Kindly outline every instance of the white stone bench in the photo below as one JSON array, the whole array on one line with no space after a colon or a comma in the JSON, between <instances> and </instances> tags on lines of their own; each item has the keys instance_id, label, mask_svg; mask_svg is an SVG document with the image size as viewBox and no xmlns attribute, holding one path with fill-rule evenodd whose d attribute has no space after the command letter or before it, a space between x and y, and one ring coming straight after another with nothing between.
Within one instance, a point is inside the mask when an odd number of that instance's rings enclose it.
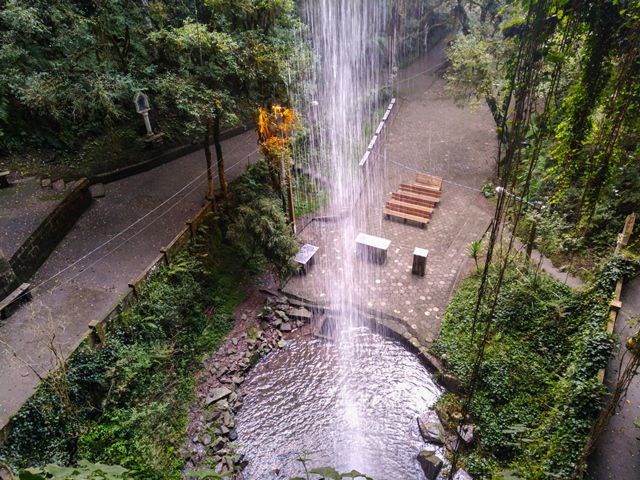
<instances>
[{"instance_id":1,"label":"white stone bench","mask_svg":"<svg viewBox=\"0 0 640 480\"><path fill-rule=\"evenodd\" d=\"M356 253L359 258L362 258L375 263L382 264L386 262L388 249L391 243L390 240L362 233L359 233L356 239Z\"/></svg>"},{"instance_id":2,"label":"white stone bench","mask_svg":"<svg viewBox=\"0 0 640 480\"><path fill-rule=\"evenodd\" d=\"M299 273L306 274L309 268L314 262L314 256L319 249L319 247L312 245L308 244L304 244L300 250L294 258L295 263L299 264Z\"/></svg>"}]
</instances>

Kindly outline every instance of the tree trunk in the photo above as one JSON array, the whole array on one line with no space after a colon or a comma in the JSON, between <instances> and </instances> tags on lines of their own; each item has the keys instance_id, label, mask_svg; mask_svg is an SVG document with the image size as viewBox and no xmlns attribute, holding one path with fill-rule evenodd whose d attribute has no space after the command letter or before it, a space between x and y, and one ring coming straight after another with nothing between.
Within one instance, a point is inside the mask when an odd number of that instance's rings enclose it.
<instances>
[{"instance_id":1,"label":"tree trunk","mask_svg":"<svg viewBox=\"0 0 640 480\"><path fill-rule=\"evenodd\" d=\"M222 149L220 138L220 121L219 116L216 116L213 123L213 137L216 153L217 164L219 181L222 192L224 197L227 197L228 187L226 179Z\"/></svg>"},{"instance_id":2,"label":"tree trunk","mask_svg":"<svg viewBox=\"0 0 640 480\"><path fill-rule=\"evenodd\" d=\"M212 159L210 145L209 141L210 137L211 127L211 123L212 122L208 121L206 131L203 142L207 168L207 182L208 186L207 191L207 197L211 199L214 198L214 194L212 174Z\"/></svg>"},{"instance_id":3,"label":"tree trunk","mask_svg":"<svg viewBox=\"0 0 640 480\"><path fill-rule=\"evenodd\" d=\"M535 240L536 235L537 223L534 221L531 226L528 239L527 241L526 250L526 256L528 260L531 260L531 257L534 246Z\"/></svg>"},{"instance_id":4,"label":"tree trunk","mask_svg":"<svg viewBox=\"0 0 640 480\"><path fill-rule=\"evenodd\" d=\"M285 163L284 158L280 155L280 172L279 176L280 182L280 193L282 201L283 209L285 213L289 212L287 196L286 190L287 178L285 168Z\"/></svg>"},{"instance_id":5,"label":"tree trunk","mask_svg":"<svg viewBox=\"0 0 640 480\"><path fill-rule=\"evenodd\" d=\"M294 235L296 232L296 227L295 223L296 219L295 215L294 198L292 184L292 180L291 169L289 169L287 173L287 192L289 215L289 220L293 230Z\"/></svg>"},{"instance_id":6,"label":"tree trunk","mask_svg":"<svg viewBox=\"0 0 640 480\"><path fill-rule=\"evenodd\" d=\"M270 178L273 189L277 194L281 195L280 184L277 173L270 158L265 158L264 162L267 162Z\"/></svg>"}]
</instances>

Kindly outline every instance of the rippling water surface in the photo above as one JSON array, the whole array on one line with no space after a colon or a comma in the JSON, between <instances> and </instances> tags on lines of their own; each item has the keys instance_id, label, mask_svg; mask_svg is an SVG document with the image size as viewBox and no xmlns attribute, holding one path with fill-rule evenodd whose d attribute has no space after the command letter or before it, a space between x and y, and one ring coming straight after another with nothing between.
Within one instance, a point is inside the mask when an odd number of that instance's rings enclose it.
<instances>
[{"instance_id":1,"label":"rippling water surface","mask_svg":"<svg viewBox=\"0 0 640 480\"><path fill-rule=\"evenodd\" d=\"M397 342L373 333L364 326L349 333L349 345L312 339L295 342L285 349L271 354L256 366L245 383L244 405L237 418L240 450L250 462L244 473L247 480L286 479L302 473L302 467L295 459L302 454L309 458L311 467L332 466L341 471L359 470L379 480L424 479L415 456L425 445L419 434L416 417L433 405L441 392L429 373L412 354ZM344 347L353 349L349 364L345 365L339 350Z\"/></svg>"}]
</instances>

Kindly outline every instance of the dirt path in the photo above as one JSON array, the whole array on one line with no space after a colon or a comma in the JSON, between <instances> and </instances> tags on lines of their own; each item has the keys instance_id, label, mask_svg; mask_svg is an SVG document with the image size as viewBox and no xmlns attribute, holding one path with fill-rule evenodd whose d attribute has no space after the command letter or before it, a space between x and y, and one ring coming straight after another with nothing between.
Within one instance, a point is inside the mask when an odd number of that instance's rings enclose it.
<instances>
[{"instance_id":1,"label":"dirt path","mask_svg":"<svg viewBox=\"0 0 640 480\"><path fill-rule=\"evenodd\" d=\"M39 381L32 368L43 374L53 366L53 357L46 344L51 339L63 354L70 352L82 338L92 320L100 319L126 294L129 282L136 278L159 253L159 249L170 241L202 206L206 189L204 153L199 151L150 171L106 185L106 196L95 201L32 279L32 284L37 285L57 274L79 258L88 255L83 261L60 274L35 292L33 301L23 307L7 320L0 323L0 426L4 426L8 419L36 389ZM248 160L257 160L255 134L250 131L223 142L229 181L245 170ZM149 215L111 242L107 242L145 215ZM179 195L173 195L188 185Z\"/></svg>"}]
</instances>

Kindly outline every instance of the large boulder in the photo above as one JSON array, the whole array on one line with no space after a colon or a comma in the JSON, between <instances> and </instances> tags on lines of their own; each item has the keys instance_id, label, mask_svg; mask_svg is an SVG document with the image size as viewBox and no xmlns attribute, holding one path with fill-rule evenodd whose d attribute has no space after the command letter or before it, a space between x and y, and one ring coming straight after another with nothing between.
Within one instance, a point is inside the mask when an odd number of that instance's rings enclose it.
<instances>
[{"instance_id":1,"label":"large boulder","mask_svg":"<svg viewBox=\"0 0 640 480\"><path fill-rule=\"evenodd\" d=\"M473 479L468 472L467 472L463 469L458 469L455 474L453 478L453 480L473 480Z\"/></svg>"},{"instance_id":2,"label":"large boulder","mask_svg":"<svg viewBox=\"0 0 640 480\"><path fill-rule=\"evenodd\" d=\"M444 429L440 421L436 412L430 410L418 416L417 420L420 432L424 440L429 443L440 445L444 443Z\"/></svg>"},{"instance_id":3,"label":"large boulder","mask_svg":"<svg viewBox=\"0 0 640 480\"><path fill-rule=\"evenodd\" d=\"M466 425L458 427L458 434L465 444L469 445L474 442L474 437L475 429L473 425Z\"/></svg>"},{"instance_id":4,"label":"large boulder","mask_svg":"<svg viewBox=\"0 0 640 480\"><path fill-rule=\"evenodd\" d=\"M431 450L423 450L418 454L417 459L427 479L428 480L435 480L440 472L443 466L443 461L436 455L435 451Z\"/></svg>"},{"instance_id":5,"label":"large boulder","mask_svg":"<svg viewBox=\"0 0 640 480\"><path fill-rule=\"evenodd\" d=\"M225 387L219 387L211 390L208 395L206 399L206 404L209 405L212 403L222 399L230 395L232 392L231 390Z\"/></svg>"},{"instance_id":6,"label":"large boulder","mask_svg":"<svg viewBox=\"0 0 640 480\"><path fill-rule=\"evenodd\" d=\"M309 322L313 317L313 313L303 307L299 308L291 308L288 312L288 317L294 320L299 320L305 322Z\"/></svg>"}]
</instances>

